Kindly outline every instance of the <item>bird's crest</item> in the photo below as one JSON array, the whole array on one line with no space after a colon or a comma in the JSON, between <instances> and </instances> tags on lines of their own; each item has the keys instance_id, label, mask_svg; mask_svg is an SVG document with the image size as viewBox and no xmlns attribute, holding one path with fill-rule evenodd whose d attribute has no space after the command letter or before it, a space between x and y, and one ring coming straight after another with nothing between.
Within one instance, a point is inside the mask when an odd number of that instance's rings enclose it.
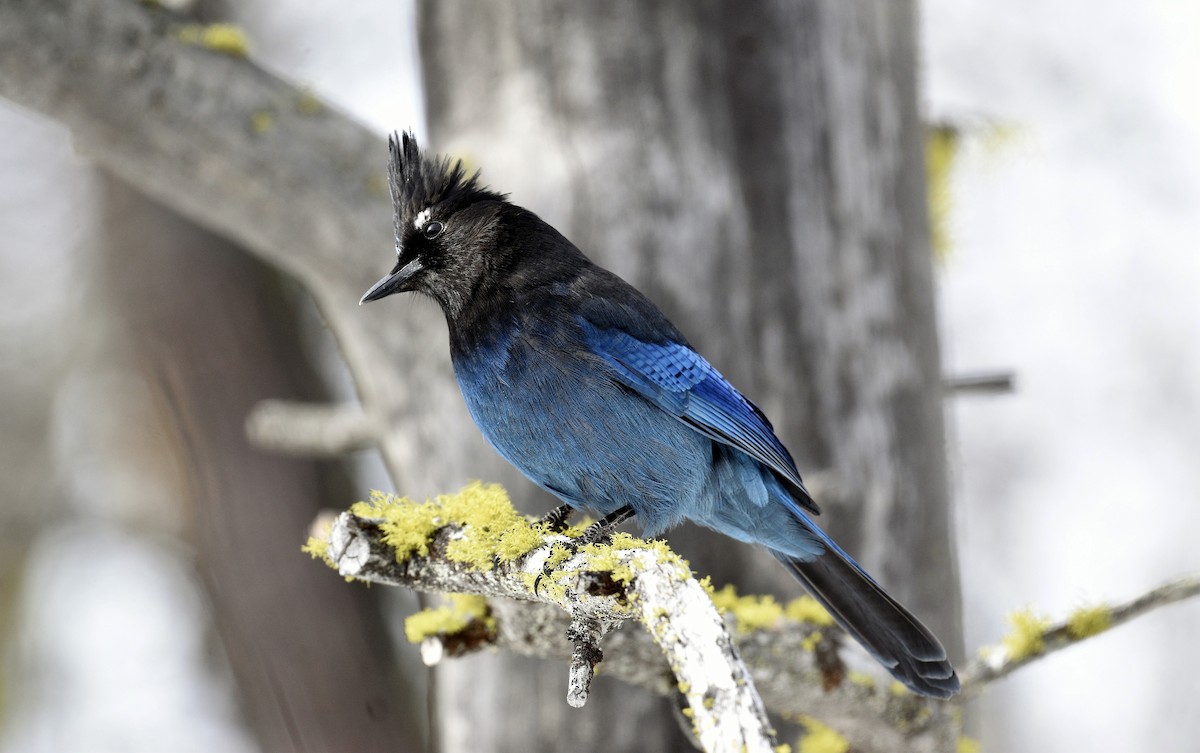
<instances>
[{"instance_id":1,"label":"bird's crest","mask_svg":"<svg viewBox=\"0 0 1200 753\"><path fill-rule=\"evenodd\" d=\"M398 244L403 237L406 224L419 230L431 217L431 209L439 205L444 207L443 217L463 206L482 200L503 200L505 196L481 185L478 171L468 177L461 160L452 161L447 157L426 157L421 153L414 135L408 131L400 134L393 133L389 139L389 185L395 209L395 229Z\"/></svg>"}]
</instances>

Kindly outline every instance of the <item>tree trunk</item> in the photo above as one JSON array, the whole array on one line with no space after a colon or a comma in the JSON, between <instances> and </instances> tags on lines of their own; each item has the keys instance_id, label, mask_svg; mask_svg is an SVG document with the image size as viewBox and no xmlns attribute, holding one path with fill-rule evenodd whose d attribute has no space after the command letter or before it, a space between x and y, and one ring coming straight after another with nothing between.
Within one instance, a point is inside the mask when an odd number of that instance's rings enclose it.
<instances>
[{"instance_id":1,"label":"tree trunk","mask_svg":"<svg viewBox=\"0 0 1200 753\"><path fill-rule=\"evenodd\" d=\"M416 711L399 677L375 594L345 585L299 551L311 522L322 507L342 508L351 493L344 482L338 489L336 464L281 458L250 448L243 429L246 414L257 401L267 398L318 399L322 390L298 343L291 312L278 275L239 250L109 179L100 207L105 231L96 244L97 296L90 302L95 318L109 322L103 345L93 359L124 360L148 388L152 420L128 430L159 450L143 455L121 454L111 461L131 468L128 473L176 478L171 501L184 507L197 568L212 607L215 626L237 684L239 705L264 751L399 751L423 749Z\"/></svg>"},{"instance_id":2,"label":"tree trunk","mask_svg":"<svg viewBox=\"0 0 1200 753\"><path fill-rule=\"evenodd\" d=\"M654 299L719 369L769 414L828 512L820 522L960 656L958 581L952 547L934 298L916 89L915 3L893 0L716 3L675 0L653 3L562 2L480 3L439 0L420 4L420 36L433 147L484 168L486 180L549 220L598 262L616 271ZM446 741L449 751L595 749L646 719L648 700L625 688L595 693L584 713L569 710L562 700L562 670L494 656L488 669L455 665L446 670L440 693L447 724L464 717L477 726ZM756 585L781 578L763 573L772 563L761 552L684 527L669 536L700 571L728 580L751 567ZM639 724L628 750L678 748L664 712L656 725ZM520 686L519 694L486 689Z\"/></svg>"}]
</instances>

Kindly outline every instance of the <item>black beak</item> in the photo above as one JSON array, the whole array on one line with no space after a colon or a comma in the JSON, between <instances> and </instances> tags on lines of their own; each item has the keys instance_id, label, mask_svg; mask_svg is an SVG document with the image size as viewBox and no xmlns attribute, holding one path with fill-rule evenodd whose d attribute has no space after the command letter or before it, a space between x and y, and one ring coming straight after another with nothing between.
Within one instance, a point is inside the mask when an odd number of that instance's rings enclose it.
<instances>
[{"instance_id":1,"label":"black beak","mask_svg":"<svg viewBox=\"0 0 1200 753\"><path fill-rule=\"evenodd\" d=\"M400 262L389 274L370 287L360 300L360 304L381 299L390 295L405 290L404 285L423 268L418 259L413 259L401 266Z\"/></svg>"}]
</instances>

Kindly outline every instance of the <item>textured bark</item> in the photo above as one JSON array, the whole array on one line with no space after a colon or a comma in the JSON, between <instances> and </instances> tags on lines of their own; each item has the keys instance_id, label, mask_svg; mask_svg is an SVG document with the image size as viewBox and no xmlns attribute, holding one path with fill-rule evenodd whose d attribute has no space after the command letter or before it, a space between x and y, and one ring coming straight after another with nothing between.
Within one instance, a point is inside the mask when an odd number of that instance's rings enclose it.
<instances>
[{"instance_id":1,"label":"textured bark","mask_svg":"<svg viewBox=\"0 0 1200 753\"><path fill-rule=\"evenodd\" d=\"M539 599L571 614L571 625L565 632L572 645L568 705L577 708L584 706L596 666L604 657L599 647L600 637L632 618L650 627L666 668L654 668L677 679L669 685L689 707L691 723L703 751L770 753L774 746L773 733L753 682L708 594L673 554L646 547L612 551L613 560L628 570L628 583L615 582L610 572L588 572L588 554L571 556L544 578L545 593L530 594L529 579L541 573L552 551L550 540L520 557L481 571L440 556L452 541L473 535L469 526L447 525L430 536L427 556L413 555L398 564L395 547L388 543L377 522L344 512L333 522L328 547L330 562L342 575L380 583L528 601ZM499 628L513 634L521 629L516 624Z\"/></svg>"},{"instance_id":2,"label":"textured bark","mask_svg":"<svg viewBox=\"0 0 1200 753\"><path fill-rule=\"evenodd\" d=\"M486 180L551 221L587 253L640 287L663 307L703 353L768 413L802 469L826 471L838 493L824 498L826 527L960 655L959 597L952 549L935 315L916 92L915 4L887 0L723 3L686 0L635 4L539 2L480 4L439 0L420 5L421 44L433 146L484 167ZM745 567L762 568L764 557L728 542L698 543L695 531L679 530L670 537L700 571L728 579ZM471 740L471 749L515 750L523 746L522 709L551 703L524 694L498 715L515 721L499 740ZM441 697L466 717L485 713L451 678ZM604 701L603 716L618 719L646 702L623 691ZM571 745L595 747L563 712ZM536 750L555 750L564 740L558 733L536 740ZM513 668L504 667L493 681L511 682ZM647 751L660 744L643 726Z\"/></svg>"},{"instance_id":3,"label":"textured bark","mask_svg":"<svg viewBox=\"0 0 1200 753\"><path fill-rule=\"evenodd\" d=\"M952 749L957 730L950 705L907 693L897 694L887 685L847 680L840 629L782 619L761 629L734 635L732 615L723 624L705 590L674 557L652 547L612 548L601 558L598 571L591 570L591 554L579 553L543 574L554 538L515 558L500 558L492 569L481 570L447 556L448 544L476 536L471 524L450 523L428 536L427 554L407 553L400 563L380 521L362 513L346 512L333 521L328 539L327 561L344 576L427 591L477 594L487 598L490 625L478 618L454 632L424 637L421 652L430 664L494 646L518 654L554 659L561 672L564 661L588 654L583 673L590 682L597 650L603 651L603 673L690 707L689 721L704 750L748 750L775 743L761 706L789 719L809 715L836 729L860 753L904 750L913 753L930 753ZM604 636L597 644L578 640L581 624ZM628 568L627 578L610 578L614 560ZM542 589L531 594L529 578L542 574ZM573 680L580 662L572 661Z\"/></svg>"},{"instance_id":4,"label":"textured bark","mask_svg":"<svg viewBox=\"0 0 1200 753\"><path fill-rule=\"evenodd\" d=\"M350 365L362 400L371 414L387 420L380 447L397 489L416 496L438 493L478 477L513 483L518 476L490 451L471 423L450 373L444 325L436 308L421 305L358 307L359 296L393 261L391 208L385 180L387 145L381 137L245 59L179 41L180 18L151 4L114 0L8 0L0 4L0 95L65 123L82 153L149 195L204 226L228 236L269 263L298 279L315 298Z\"/></svg>"}]
</instances>

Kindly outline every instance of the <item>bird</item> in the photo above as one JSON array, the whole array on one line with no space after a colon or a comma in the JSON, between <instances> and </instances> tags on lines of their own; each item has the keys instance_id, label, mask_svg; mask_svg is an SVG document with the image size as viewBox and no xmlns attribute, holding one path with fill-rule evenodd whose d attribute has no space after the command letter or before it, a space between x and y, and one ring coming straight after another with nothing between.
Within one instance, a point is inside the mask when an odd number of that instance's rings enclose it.
<instances>
[{"instance_id":1,"label":"bird","mask_svg":"<svg viewBox=\"0 0 1200 753\"><path fill-rule=\"evenodd\" d=\"M648 298L615 274L595 264L552 226L481 182L479 171L469 176L461 161L424 153L410 131L389 136L388 182L393 202L396 260L391 271L367 290L359 304L411 291L434 299L446 318L453 371L473 420L494 449L534 483L563 501L565 511L588 508L605 517L589 530L604 533L634 515L647 536L654 536L686 520L769 551L827 610L837 623L903 684L918 694L945 699L958 692L959 680L940 641L812 520L820 510L805 486L794 461L763 412L729 383Z\"/></svg>"}]
</instances>

